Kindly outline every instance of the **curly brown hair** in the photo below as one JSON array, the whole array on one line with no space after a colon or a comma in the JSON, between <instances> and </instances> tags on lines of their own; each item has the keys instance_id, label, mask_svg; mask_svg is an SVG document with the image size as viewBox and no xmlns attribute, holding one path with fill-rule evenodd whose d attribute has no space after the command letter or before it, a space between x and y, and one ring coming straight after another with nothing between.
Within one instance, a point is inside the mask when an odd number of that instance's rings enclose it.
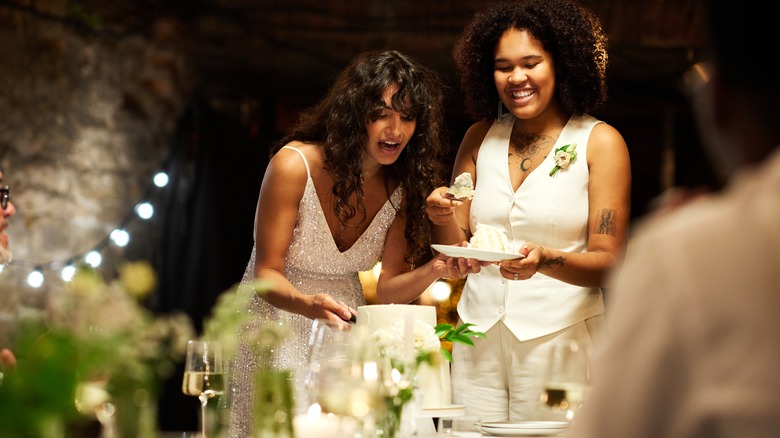
<instances>
[{"instance_id":1,"label":"curly brown hair","mask_svg":"<svg viewBox=\"0 0 780 438\"><path fill-rule=\"evenodd\" d=\"M557 98L565 110L573 114L581 114L599 108L607 100L606 70L608 58L607 51L607 36L603 31L600 19L586 7L569 0L524 0L499 2L476 14L455 43L453 54L461 88L465 96L465 105L470 115L476 120L486 120L495 117L499 100L494 81L494 56L499 39L505 31L511 28L529 31L551 55L555 64Z\"/></svg>"},{"instance_id":2,"label":"curly brown hair","mask_svg":"<svg viewBox=\"0 0 780 438\"><path fill-rule=\"evenodd\" d=\"M444 167L442 163L443 145L443 83L436 73L406 55L394 50L376 50L360 54L337 76L333 85L321 101L304 112L292 132L277 144L275 151L290 141L296 140L320 145L325 151L325 166L334 179L335 212L342 224L359 213L365 218L361 164L367 137L366 123L377 119L384 107L383 94L388 87L397 86L398 90L392 98L392 109L416 118L416 128L413 136L397 160L386 168L386 188L389 198L391 181L398 181L403 190L405 210L395 205L395 210L406 218L405 236L408 242L405 260L413 265L424 259L429 252L429 224L425 210L425 199L434 188L444 183ZM354 194L358 205L349 204L349 198Z\"/></svg>"}]
</instances>

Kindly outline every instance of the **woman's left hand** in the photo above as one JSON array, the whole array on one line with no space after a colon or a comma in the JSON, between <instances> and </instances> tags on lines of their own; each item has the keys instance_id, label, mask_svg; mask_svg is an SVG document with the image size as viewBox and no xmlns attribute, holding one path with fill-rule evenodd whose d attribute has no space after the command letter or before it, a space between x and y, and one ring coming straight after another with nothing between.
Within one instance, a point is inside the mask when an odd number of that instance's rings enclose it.
<instances>
[{"instance_id":1,"label":"woman's left hand","mask_svg":"<svg viewBox=\"0 0 780 438\"><path fill-rule=\"evenodd\" d=\"M542 261L543 253L543 248L533 243L526 243L519 251L520 254L525 255L525 257L517 259L503 261L499 263L500 272L503 277L509 280L526 280L530 278L537 272Z\"/></svg>"},{"instance_id":2,"label":"woman's left hand","mask_svg":"<svg viewBox=\"0 0 780 438\"><path fill-rule=\"evenodd\" d=\"M433 268L437 275L442 278L455 279L463 278L472 273L476 273L481 270L481 266L480 262L474 259L470 259L459 257L450 257L440 253L435 256ZM466 246L467 242L463 242L458 246Z\"/></svg>"}]
</instances>

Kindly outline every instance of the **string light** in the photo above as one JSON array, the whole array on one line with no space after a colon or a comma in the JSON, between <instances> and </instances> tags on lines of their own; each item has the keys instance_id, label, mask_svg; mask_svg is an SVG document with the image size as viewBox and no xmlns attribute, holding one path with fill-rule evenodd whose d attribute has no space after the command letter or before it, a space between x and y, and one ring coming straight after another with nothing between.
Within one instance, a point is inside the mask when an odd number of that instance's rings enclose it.
<instances>
[{"instance_id":1,"label":"string light","mask_svg":"<svg viewBox=\"0 0 780 438\"><path fill-rule=\"evenodd\" d=\"M95 246L84 253L73 255L63 260L58 260L47 263L40 263L14 259L6 265L0 264L0 273L7 266L13 266L17 268L31 267L31 272L26 276L26 281L29 286L35 288L40 288L45 282L44 270L60 270L59 275L62 280L66 282L70 281L75 273L76 269L75 265L79 263L85 263L95 268L99 267L103 262L102 252L110 242L121 248L126 247L131 241L131 235L125 226L132 218L133 214L144 221L151 219L154 215L154 207L152 203L146 200L136 204L126 218ZM170 181L168 174L164 171L158 171L152 178L153 185L158 188L165 188ZM144 198L148 198L150 190L148 188Z\"/></svg>"},{"instance_id":2,"label":"string light","mask_svg":"<svg viewBox=\"0 0 780 438\"><path fill-rule=\"evenodd\" d=\"M164 188L162 187L168 186L167 185L169 181L169 177L167 173L161 171L156 174L155 175L153 179L154 184L159 188Z\"/></svg>"},{"instance_id":3,"label":"string light","mask_svg":"<svg viewBox=\"0 0 780 438\"><path fill-rule=\"evenodd\" d=\"M125 247L129 242L130 238L129 234L126 230L122 229L114 229L109 236L112 241L119 247Z\"/></svg>"},{"instance_id":4,"label":"string light","mask_svg":"<svg viewBox=\"0 0 780 438\"><path fill-rule=\"evenodd\" d=\"M27 277L27 283L30 287L37 288L41 287L44 281L44 277L40 266L36 266L36 267Z\"/></svg>"},{"instance_id":5,"label":"string light","mask_svg":"<svg viewBox=\"0 0 780 438\"><path fill-rule=\"evenodd\" d=\"M68 282L71 280L74 275L76 271L75 267L72 263L68 263L61 271L60 275L63 281Z\"/></svg>"},{"instance_id":6,"label":"string light","mask_svg":"<svg viewBox=\"0 0 780 438\"><path fill-rule=\"evenodd\" d=\"M151 218L154 214L154 208L152 204L148 202L143 202L136 205L135 210L137 215L142 219L147 220Z\"/></svg>"},{"instance_id":7,"label":"string light","mask_svg":"<svg viewBox=\"0 0 780 438\"><path fill-rule=\"evenodd\" d=\"M92 250L85 256L84 261L88 264L94 268L99 267L102 263L102 256L100 252L96 250Z\"/></svg>"}]
</instances>

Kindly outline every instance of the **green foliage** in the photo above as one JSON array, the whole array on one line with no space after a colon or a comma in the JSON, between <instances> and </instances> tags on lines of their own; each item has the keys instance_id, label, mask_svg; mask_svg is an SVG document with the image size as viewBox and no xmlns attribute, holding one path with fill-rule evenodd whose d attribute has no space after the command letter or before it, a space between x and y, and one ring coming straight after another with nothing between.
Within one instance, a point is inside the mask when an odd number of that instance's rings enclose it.
<instances>
[{"instance_id":1,"label":"green foliage","mask_svg":"<svg viewBox=\"0 0 780 438\"><path fill-rule=\"evenodd\" d=\"M86 352L82 351L72 337L58 331L50 332L41 324L30 323L23 326L14 348L17 353L18 365L16 370L6 374L0 387L0 425L2 425L2 435L9 438L42 436L55 422L71 423L85 421L76 409L74 402L79 375L83 373L82 358Z\"/></svg>"},{"instance_id":2,"label":"green foliage","mask_svg":"<svg viewBox=\"0 0 780 438\"><path fill-rule=\"evenodd\" d=\"M21 318L17 330L18 336L13 349L18 359L17 370L5 375L0 388L0 425L3 437L34 437L49 436L56 431L88 422L96 406L84 391L86 387L100 387L101 398L95 403L101 404L109 400L118 405L120 401L131 400L138 408L155 396L162 381L173 373L176 361L183 358L186 341L194 335L194 329L188 316L181 314L156 316L138 302L149 293L156 283L154 272L146 262L134 262L121 267L120 279L108 283L97 270L81 266L65 289L49 296L44 314ZM85 412L78 412L80 404ZM140 401L139 394L146 396Z\"/></svg>"},{"instance_id":3,"label":"green foliage","mask_svg":"<svg viewBox=\"0 0 780 438\"><path fill-rule=\"evenodd\" d=\"M434 329L436 334L441 340L453 343L460 343L472 346L475 344L471 338L477 337L486 338L485 333L471 330L471 327L475 325L471 323L464 323L456 328L451 324L443 323L437 325ZM442 353L447 360L451 362L452 360L452 355L446 348L442 347Z\"/></svg>"}]
</instances>

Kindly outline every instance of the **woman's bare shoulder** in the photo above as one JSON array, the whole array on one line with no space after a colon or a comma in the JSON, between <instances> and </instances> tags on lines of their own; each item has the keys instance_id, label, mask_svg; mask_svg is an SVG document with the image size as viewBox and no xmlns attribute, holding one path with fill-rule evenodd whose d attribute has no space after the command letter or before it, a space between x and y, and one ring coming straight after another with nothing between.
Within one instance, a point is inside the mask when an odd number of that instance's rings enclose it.
<instances>
[{"instance_id":1,"label":"woman's bare shoulder","mask_svg":"<svg viewBox=\"0 0 780 438\"><path fill-rule=\"evenodd\" d=\"M298 142L292 142L285 145L290 147L284 147L278 150L273 156L269 163L268 169L266 177L280 178L282 180L287 180L288 183L294 183L299 181L304 182L308 176L306 165L301 155L302 153L311 168L310 152L306 150L307 148L305 144Z\"/></svg>"},{"instance_id":2,"label":"woman's bare shoulder","mask_svg":"<svg viewBox=\"0 0 780 438\"><path fill-rule=\"evenodd\" d=\"M601 152L607 153L616 149L626 149L626 144L620 132L614 127L605 122L602 122L595 125L590 135L588 147L589 151L595 149Z\"/></svg>"}]
</instances>

